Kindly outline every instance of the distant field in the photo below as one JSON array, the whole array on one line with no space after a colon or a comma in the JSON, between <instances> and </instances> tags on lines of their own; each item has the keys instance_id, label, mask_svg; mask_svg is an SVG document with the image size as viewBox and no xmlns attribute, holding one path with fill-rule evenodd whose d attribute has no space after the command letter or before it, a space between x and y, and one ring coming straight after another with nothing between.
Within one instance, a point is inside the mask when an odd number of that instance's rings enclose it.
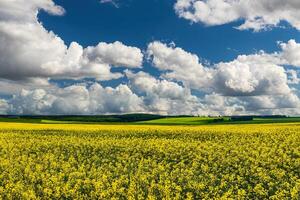
<instances>
[{"instance_id":1,"label":"distant field","mask_svg":"<svg viewBox=\"0 0 300 200\"><path fill-rule=\"evenodd\" d=\"M300 122L300 117L289 117L285 118L255 118L251 121L243 121L231 122L231 121L227 123L236 124L258 124L275 123L289 123Z\"/></svg>"},{"instance_id":2,"label":"distant field","mask_svg":"<svg viewBox=\"0 0 300 200\"><path fill-rule=\"evenodd\" d=\"M0 117L0 122L30 123L53 124L116 124L122 124L155 125L210 125L233 124L258 124L281 123L289 123L300 122L300 117L273 118L269 117L267 118L257 117L250 121L231 121L229 117L168 117L153 115L122 115L120 116L94 116L63 117L65 116L57 117L47 117L32 118L28 117L12 118L8 118Z\"/></svg>"},{"instance_id":3,"label":"distant field","mask_svg":"<svg viewBox=\"0 0 300 200\"><path fill-rule=\"evenodd\" d=\"M176 199L300 199L300 123L245 125L205 125L199 126L117 125L58 124L0 123L0 199Z\"/></svg>"},{"instance_id":4,"label":"distant field","mask_svg":"<svg viewBox=\"0 0 300 200\"><path fill-rule=\"evenodd\" d=\"M206 125L210 124L210 125L231 124L258 124L279 123L287 123L300 122L300 118L295 117L287 118L255 118L251 121L230 121L229 117L212 118L206 117L183 117L185 118L179 117L180 118L174 117L170 117L172 118L166 118L154 120L145 121L141 122L136 122L139 124L143 124L164 125Z\"/></svg>"}]
</instances>

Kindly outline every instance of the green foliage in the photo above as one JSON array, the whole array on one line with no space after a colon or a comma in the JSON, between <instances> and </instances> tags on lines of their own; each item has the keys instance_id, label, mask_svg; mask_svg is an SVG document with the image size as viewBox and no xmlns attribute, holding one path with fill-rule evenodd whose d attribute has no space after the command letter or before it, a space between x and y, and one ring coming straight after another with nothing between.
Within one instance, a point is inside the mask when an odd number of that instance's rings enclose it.
<instances>
[{"instance_id":1,"label":"green foliage","mask_svg":"<svg viewBox=\"0 0 300 200\"><path fill-rule=\"evenodd\" d=\"M127 114L123 115L97 115L91 116L87 115L69 116L65 115L59 116L0 116L0 122L11 122L32 123L119 123L134 122L152 120L159 119L164 117L159 115L145 114Z\"/></svg>"},{"instance_id":2,"label":"green foliage","mask_svg":"<svg viewBox=\"0 0 300 200\"><path fill-rule=\"evenodd\" d=\"M138 123L145 124L164 125L204 125L214 123L221 123L225 122L229 120L229 118L225 117L166 117L168 118L164 118L153 120L141 122Z\"/></svg>"}]
</instances>

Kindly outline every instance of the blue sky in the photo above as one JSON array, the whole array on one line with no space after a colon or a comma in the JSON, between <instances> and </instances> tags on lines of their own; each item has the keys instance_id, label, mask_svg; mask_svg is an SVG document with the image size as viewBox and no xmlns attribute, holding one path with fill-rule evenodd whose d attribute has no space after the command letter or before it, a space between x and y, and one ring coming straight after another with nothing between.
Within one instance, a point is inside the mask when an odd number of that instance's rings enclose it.
<instances>
[{"instance_id":1,"label":"blue sky","mask_svg":"<svg viewBox=\"0 0 300 200\"><path fill-rule=\"evenodd\" d=\"M98 0L81 1L67 0L54 0L50 7L46 0L28 1L26 6L24 0L18 0L20 7L17 14L5 0L0 11L0 20L9 26L12 20L25 35L33 35L38 42L48 44L51 51L36 51L34 44L32 48L23 49L22 43L31 46L32 38L7 38L15 32L13 28L0 27L0 39L6 41L1 51L3 58L0 62L0 68L11 69L1 74L0 92L3 99L3 112L12 113L31 113L36 114L61 113L89 113L96 114L111 113L109 109L90 109L90 102L85 102L88 106L85 112L75 105L65 112L60 111L61 106L54 108L58 101L69 101L58 94L65 93L69 87L83 87L91 96L89 87L98 82L106 91L109 86L116 92L120 85L126 85L139 102L134 108L123 108L118 101L112 107L116 107L113 112L158 112L162 110L169 114L207 114L211 113L230 114L260 113L269 114L277 113L298 114L298 62L297 58L300 38L298 21L291 17L297 16L297 6L291 1L286 1L283 6L276 0L272 8L263 8L272 0L262 0L262 7L256 8L259 3L246 5L239 1L210 0L206 1L176 0L123 0L105 3ZM67 49L74 42L80 46L75 51L97 46L101 42L113 45L118 40L125 48L130 47L137 49L127 49L131 54L124 53L121 64L117 61L103 62L104 59L111 59L113 55L102 55L108 47L103 45L99 56L99 49L89 53L83 52L83 56L96 56L99 67L122 75L120 77L100 78L100 72L90 71L77 71L66 67L64 55L71 51ZM37 105L30 109L19 111L14 104L27 104L22 96L34 96L35 92L40 92L45 91L42 96L52 95L56 100L50 103L48 108L37 110ZM182 103L194 98L198 100L195 106L187 105L189 111L183 113L179 107ZM151 91L145 90L148 86L135 85L142 72L146 83L151 78ZM178 97L164 97L157 93L157 88L165 88L163 93L178 93ZM79 61L74 68L92 66L96 61ZM28 30L22 26L25 22L31 24L43 34L33 29ZM28 55L25 60L14 52L4 50L17 48L20 55ZM206 102L210 98L220 101L212 105ZM130 56L134 56L134 64L122 61L126 59L131 60ZM182 72L199 75L197 80ZM48 31L52 31L61 42L55 40ZM6 60L12 53L15 57L13 61ZM161 43L153 46L153 50L147 46L155 42ZM256 81L258 74L267 76ZM166 51L172 56L161 57ZM281 105L286 101L292 101L290 105ZM170 91L173 86L181 91ZM244 14L235 10L244 8ZM163 105L163 109L154 106L154 104ZM290 100L282 99L283 96L288 96ZM241 55L246 55L246 59L240 59ZM281 88L273 94L274 88ZM260 105L267 100L268 105ZM35 63L28 62L37 58ZM54 57L63 57L56 61ZM136 74L128 77L128 73ZM187 95L187 99L179 99ZM222 108L218 108L218 104L222 104ZM23 42L16 43L18 39ZM288 90L288 95L283 92ZM258 70L266 70L261 73ZM27 91L23 95L22 90Z\"/></svg>"},{"instance_id":2,"label":"blue sky","mask_svg":"<svg viewBox=\"0 0 300 200\"><path fill-rule=\"evenodd\" d=\"M290 26L288 23L281 23L286 27L263 31L256 33L251 30L243 31L232 28L240 22L234 22L227 24L213 27L192 23L178 17L174 11L174 5L176 1L162 0L164 1L152 0L129 0L119 1L117 7L110 3L100 3L96 0L90 0L85 2L68 0L63 1L56 0L55 2L65 8L66 12L64 16L52 16L44 12L39 15L40 20L48 30L52 30L62 38L68 44L73 41L76 41L85 47L95 45L100 41L110 42L121 41L128 45L135 46L145 50L150 42L158 40L167 43L173 42L178 46L197 55L202 59L212 64L224 61L231 61L241 54L251 54L261 50L268 52L279 51L277 41L287 41L293 38L300 41L300 36L299 31ZM156 69L152 67L145 61L143 65L148 72L154 75L159 75ZM106 85L115 85L123 81L121 79L103 83Z\"/></svg>"},{"instance_id":3,"label":"blue sky","mask_svg":"<svg viewBox=\"0 0 300 200\"><path fill-rule=\"evenodd\" d=\"M52 16L44 12L39 15L40 20L48 30L52 30L62 38L68 44L73 41L77 41L84 46L95 45L100 41L112 42L117 41L121 41L129 45L136 46L142 49L146 48L148 43L157 40L168 43L172 42L186 50L194 53L212 62L228 61L233 59L240 54L251 54L258 50L263 50L267 52L278 51L277 41L286 41L292 38L300 41L300 35L298 31L285 23L286 28L278 28L266 31L255 33L251 30L245 31L240 31L232 28L240 22L235 22L223 25L210 27L200 24L192 24L184 19L178 18L173 9L175 1L169 0L157 1L159 0L122 0L118 9L109 3L101 4L96 0L83 1L61 0L54 1L66 9L66 14L63 16Z\"/></svg>"}]
</instances>

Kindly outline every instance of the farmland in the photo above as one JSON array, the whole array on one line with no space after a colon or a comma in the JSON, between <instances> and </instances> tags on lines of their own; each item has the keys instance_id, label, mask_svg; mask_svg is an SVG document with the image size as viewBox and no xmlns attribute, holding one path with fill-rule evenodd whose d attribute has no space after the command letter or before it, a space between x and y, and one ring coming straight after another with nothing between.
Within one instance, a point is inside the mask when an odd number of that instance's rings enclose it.
<instances>
[{"instance_id":1,"label":"farmland","mask_svg":"<svg viewBox=\"0 0 300 200\"><path fill-rule=\"evenodd\" d=\"M255 117L254 116L252 120L240 121L234 121L230 120L230 117L166 117L168 118L163 118L157 119L138 122L137 121L138 124L167 125L208 125L208 124L212 125L216 125L223 124L221 125L230 124L263 124L290 123L294 123L299 122L300 124L300 118L298 117L283 117L279 118L271 117L263 118L265 117Z\"/></svg>"},{"instance_id":2,"label":"farmland","mask_svg":"<svg viewBox=\"0 0 300 200\"><path fill-rule=\"evenodd\" d=\"M231 117L206 117L184 116L166 116L146 114L127 114L123 115L114 115L78 116L12 116L0 116L0 122L30 123L49 124L89 124L124 125L129 125L127 124L136 125L194 125L214 125L237 124L255 124L290 123L300 123L300 117L272 116L255 116L251 117L251 120L232 120Z\"/></svg>"},{"instance_id":3,"label":"farmland","mask_svg":"<svg viewBox=\"0 0 300 200\"><path fill-rule=\"evenodd\" d=\"M171 126L147 125L143 124L135 125L105 125L83 124L51 124L11 123L1 122L0 127L0 193L1 199L32 199L36 198L49 199L203 199L221 198L226 199L262 199L266 198L279 199L300 199L300 123L295 123L251 125L233 125Z\"/></svg>"}]
</instances>

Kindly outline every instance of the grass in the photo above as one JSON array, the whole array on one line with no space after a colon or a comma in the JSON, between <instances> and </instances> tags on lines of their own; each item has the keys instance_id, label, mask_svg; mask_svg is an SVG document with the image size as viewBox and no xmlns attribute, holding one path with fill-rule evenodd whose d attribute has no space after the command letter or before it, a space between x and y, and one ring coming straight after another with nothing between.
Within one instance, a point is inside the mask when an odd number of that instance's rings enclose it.
<instances>
[{"instance_id":1,"label":"grass","mask_svg":"<svg viewBox=\"0 0 300 200\"><path fill-rule=\"evenodd\" d=\"M154 120L139 122L136 123L139 124L144 124L161 125L204 125L208 124L224 122L230 120L227 118L218 118L200 117L169 117L171 118L166 118Z\"/></svg>"},{"instance_id":2,"label":"grass","mask_svg":"<svg viewBox=\"0 0 300 200\"><path fill-rule=\"evenodd\" d=\"M300 117L288 117L286 118L255 118L251 121L235 121L237 122L230 121L226 123L228 124L264 124L281 123L291 123L300 122Z\"/></svg>"},{"instance_id":3,"label":"grass","mask_svg":"<svg viewBox=\"0 0 300 200\"><path fill-rule=\"evenodd\" d=\"M235 124L261 124L282 123L289 123L300 122L300 118L298 117L277 118L258 118L260 117L255 118L251 121L230 121L229 117L212 118L206 117L178 117L180 118L174 117L170 117L172 118L168 118L153 120L140 122L136 122L139 124L143 124L162 125L209 125L214 125Z\"/></svg>"}]
</instances>

